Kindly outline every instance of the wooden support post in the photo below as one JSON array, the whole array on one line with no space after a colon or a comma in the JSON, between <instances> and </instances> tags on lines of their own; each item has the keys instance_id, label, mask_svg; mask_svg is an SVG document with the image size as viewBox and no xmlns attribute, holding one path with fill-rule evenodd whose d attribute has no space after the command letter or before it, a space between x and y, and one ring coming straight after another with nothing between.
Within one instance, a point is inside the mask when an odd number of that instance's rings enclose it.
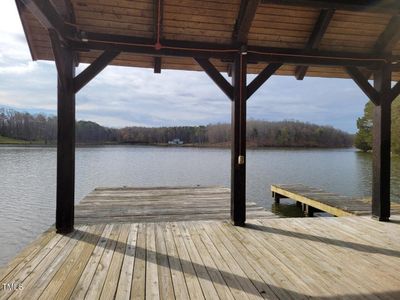
<instances>
[{"instance_id":1,"label":"wooden support post","mask_svg":"<svg viewBox=\"0 0 400 300\"><path fill-rule=\"evenodd\" d=\"M391 105L392 99L385 96L391 88L391 71L389 65L374 73L374 86L381 96L379 105L374 106L373 125L373 175L372 198L372 216L382 221L388 221L390 216L390 176L391 144Z\"/></svg>"},{"instance_id":2,"label":"wooden support post","mask_svg":"<svg viewBox=\"0 0 400 300\"><path fill-rule=\"evenodd\" d=\"M57 148L57 180L56 203L56 228L58 233L71 233L74 229L74 192L75 170L75 95L74 84L75 68L74 55L73 51L62 45L56 33L52 33L51 36L53 49L58 73L58 125Z\"/></svg>"},{"instance_id":3,"label":"wooden support post","mask_svg":"<svg viewBox=\"0 0 400 300\"><path fill-rule=\"evenodd\" d=\"M233 66L232 78L234 90L233 92L232 113L232 119L231 123L232 129L232 142L231 147L232 151L231 156L231 219L234 225L239 226L243 226L246 218L246 101L247 97L246 94L247 58L245 54L240 53L240 54L235 55Z\"/></svg>"},{"instance_id":4,"label":"wooden support post","mask_svg":"<svg viewBox=\"0 0 400 300\"><path fill-rule=\"evenodd\" d=\"M309 205L306 205L306 213L307 217L312 217L314 216L315 208Z\"/></svg>"},{"instance_id":5,"label":"wooden support post","mask_svg":"<svg viewBox=\"0 0 400 300\"><path fill-rule=\"evenodd\" d=\"M280 202L280 195L276 193L274 193L274 200L275 204L279 204Z\"/></svg>"}]
</instances>

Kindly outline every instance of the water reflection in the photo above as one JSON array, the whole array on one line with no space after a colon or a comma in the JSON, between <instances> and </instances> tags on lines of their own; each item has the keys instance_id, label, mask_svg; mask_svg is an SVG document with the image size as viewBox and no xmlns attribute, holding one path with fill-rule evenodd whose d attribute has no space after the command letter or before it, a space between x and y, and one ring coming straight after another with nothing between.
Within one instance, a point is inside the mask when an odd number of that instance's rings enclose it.
<instances>
[{"instance_id":1,"label":"water reflection","mask_svg":"<svg viewBox=\"0 0 400 300\"><path fill-rule=\"evenodd\" d=\"M170 186L185 185L230 186L230 149L136 147L130 146L80 147L76 152L76 198L77 202L97 186ZM247 151L247 199L286 216L299 216L303 213L289 200L284 202L278 207L274 207L269 185L283 183L300 183L324 189L331 192L350 196L367 197L371 194L371 154L360 153L352 149L261 149ZM0 238L0 265L4 264L27 243L54 223L55 209L56 149L43 147L0 147L0 180L1 184L0 203L0 224L2 231ZM400 201L400 157L393 157L392 172L392 199Z\"/></svg>"},{"instance_id":2,"label":"water reflection","mask_svg":"<svg viewBox=\"0 0 400 300\"><path fill-rule=\"evenodd\" d=\"M371 197L371 193L372 185L371 186L372 178L372 153L355 152L356 154L356 162L357 164L356 169L358 172L359 181L358 182L359 186L359 190L363 193L365 197ZM391 161L391 200L396 202L400 202L400 156L392 156Z\"/></svg>"},{"instance_id":3,"label":"water reflection","mask_svg":"<svg viewBox=\"0 0 400 300\"><path fill-rule=\"evenodd\" d=\"M283 199L282 198L282 202L278 204L273 203L271 206L271 211L276 214L282 217L305 217L305 215L301 207L298 206L291 201L293 203L283 203Z\"/></svg>"}]
</instances>

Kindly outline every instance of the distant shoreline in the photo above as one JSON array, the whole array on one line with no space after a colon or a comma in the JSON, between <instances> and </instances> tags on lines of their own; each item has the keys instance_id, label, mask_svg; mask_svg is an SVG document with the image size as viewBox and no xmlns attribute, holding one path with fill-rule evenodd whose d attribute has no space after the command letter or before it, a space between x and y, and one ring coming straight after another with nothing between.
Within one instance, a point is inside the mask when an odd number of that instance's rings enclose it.
<instances>
[{"instance_id":1,"label":"distant shoreline","mask_svg":"<svg viewBox=\"0 0 400 300\"><path fill-rule=\"evenodd\" d=\"M174 145L163 143L157 144L135 143L116 143L108 142L106 143L77 143L75 147L89 147L112 146L134 146L174 148L203 148L226 149L230 149L230 143L218 144L188 144ZM314 146L297 146L291 145L287 146L281 145L271 146L267 146L247 145L247 149L279 149L277 148L286 149L290 148L295 149L347 149L354 148L354 146L347 147L341 146L334 147ZM15 142L11 141L7 142L0 141L0 147L4 146L31 147L44 147L55 148L58 144L52 143L32 142L20 140L15 140Z\"/></svg>"}]
</instances>

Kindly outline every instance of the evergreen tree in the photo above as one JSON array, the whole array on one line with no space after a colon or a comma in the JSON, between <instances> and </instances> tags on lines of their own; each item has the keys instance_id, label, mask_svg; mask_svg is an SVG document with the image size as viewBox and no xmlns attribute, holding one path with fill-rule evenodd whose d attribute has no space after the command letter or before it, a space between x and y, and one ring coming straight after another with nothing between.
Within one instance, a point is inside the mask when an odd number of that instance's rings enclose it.
<instances>
[{"instance_id":1,"label":"evergreen tree","mask_svg":"<svg viewBox=\"0 0 400 300\"><path fill-rule=\"evenodd\" d=\"M355 137L355 146L359 149L363 151L368 151L372 149L372 139L373 117L373 113L374 107L373 103L370 101L365 105L364 114L362 117L357 119L357 125L358 131ZM392 103L392 137L391 135L392 142L391 146L392 148L392 152L396 154L400 154L400 96Z\"/></svg>"},{"instance_id":2,"label":"evergreen tree","mask_svg":"<svg viewBox=\"0 0 400 300\"><path fill-rule=\"evenodd\" d=\"M357 123L358 132L357 133L355 137L355 146L359 149L363 151L368 151L372 149L372 139L373 117L373 111L374 107L373 103L370 101L365 105L364 112L364 116L360 118L358 118Z\"/></svg>"}]
</instances>

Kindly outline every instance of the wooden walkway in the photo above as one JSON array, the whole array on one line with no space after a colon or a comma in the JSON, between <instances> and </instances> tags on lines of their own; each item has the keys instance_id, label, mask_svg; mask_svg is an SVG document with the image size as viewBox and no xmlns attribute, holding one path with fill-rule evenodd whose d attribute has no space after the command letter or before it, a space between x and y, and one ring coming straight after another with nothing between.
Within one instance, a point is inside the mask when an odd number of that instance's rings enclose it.
<instances>
[{"instance_id":1,"label":"wooden walkway","mask_svg":"<svg viewBox=\"0 0 400 300\"><path fill-rule=\"evenodd\" d=\"M246 227L234 227L229 222L218 220L122 223L118 222L102 223L97 218L93 223L76 225L76 231L68 235L58 235L51 228L24 250L0 272L0 299L195 299L371 299L400 299L400 217L394 216L391 223L377 222L368 217L320 218L259 218L248 220Z\"/></svg>"},{"instance_id":2,"label":"wooden walkway","mask_svg":"<svg viewBox=\"0 0 400 300\"><path fill-rule=\"evenodd\" d=\"M75 209L76 224L114 223L119 222L123 223L130 222L152 222L169 221L202 220L226 220L230 218L230 189L222 187L164 187L138 188L125 187L121 188L97 188L83 199ZM268 211L252 202L247 202L247 214L248 218L271 217L277 217L272 212Z\"/></svg>"},{"instance_id":3,"label":"wooden walkway","mask_svg":"<svg viewBox=\"0 0 400 300\"><path fill-rule=\"evenodd\" d=\"M358 215L359 216L364 216L371 215L371 200L344 196L339 195L316 188L309 187L301 184L276 184L271 186L272 195L278 203L280 198L289 198L300 203L305 205L305 211L311 216L315 210L325 212L337 217ZM400 204L392 202L391 207L392 214L400 214Z\"/></svg>"}]
</instances>

